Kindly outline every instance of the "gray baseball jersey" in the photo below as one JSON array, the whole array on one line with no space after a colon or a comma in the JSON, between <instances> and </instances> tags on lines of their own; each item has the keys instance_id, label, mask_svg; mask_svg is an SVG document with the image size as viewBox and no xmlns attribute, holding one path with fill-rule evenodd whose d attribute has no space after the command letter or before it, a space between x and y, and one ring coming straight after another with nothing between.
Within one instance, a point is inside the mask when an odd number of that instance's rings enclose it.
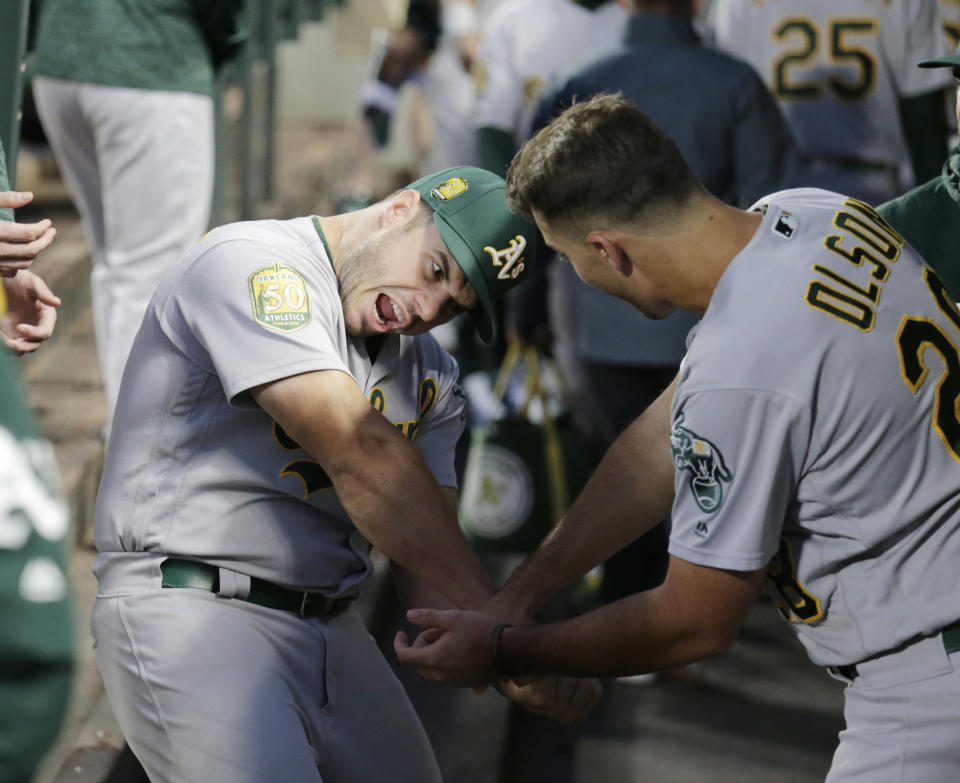
<instances>
[{"instance_id":1,"label":"gray baseball jersey","mask_svg":"<svg viewBox=\"0 0 960 783\"><path fill-rule=\"evenodd\" d=\"M859 194L878 203L898 194L912 185L912 178L900 179L899 169L908 156L898 111L898 100L949 86L949 70L916 68L917 61L946 54L946 41L935 0L809 0L786 2L743 0L713 0L708 15L719 47L752 65L765 81L779 103L803 153L809 160L797 182Z\"/></svg>"},{"instance_id":2,"label":"gray baseball jersey","mask_svg":"<svg viewBox=\"0 0 960 783\"><path fill-rule=\"evenodd\" d=\"M801 188L774 194L757 205L766 212L758 231L725 271L700 322L691 333L672 409L671 445L676 468L671 553L690 562L721 569L750 570L766 567L782 608L814 662L825 666L854 663L952 623L960 614L960 534L960 313L938 280L914 251L865 204L826 191Z\"/></svg>"},{"instance_id":3,"label":"gray baseball jersey","mask_svg":"<svg viewBox=\"0 0 960 783\"><path fill-rule=\"evenodd\" d=\"M96 510L97 574L143 551L172 554L204 561L290 587L336 595L350 592L371 572L368 543L350 521L321 466L252 401L248 389L271 381L314 370L336 370L350 374L373 406L412 439L441 485L454 486L453 451L463 426L464 402L457 383L457 363L429 336L386 336L375 362L370 361L363 342L345 333L338 283L315 218L233 224L212 231L161 283L148 309L125 373Z\"/></svg>"}]
</instances>

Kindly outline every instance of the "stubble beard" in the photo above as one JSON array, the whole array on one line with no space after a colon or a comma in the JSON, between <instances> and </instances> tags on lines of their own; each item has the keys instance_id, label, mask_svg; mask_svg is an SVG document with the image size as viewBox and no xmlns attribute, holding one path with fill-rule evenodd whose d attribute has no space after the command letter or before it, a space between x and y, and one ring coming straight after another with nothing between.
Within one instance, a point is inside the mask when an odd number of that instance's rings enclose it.
<instances>
[{"instance_id":1,"label":"stubble beard","mask_svg":"<svg viewBox=\"0 0 960 783\"><path fill-rule=\"evenodd\" d=\"M369 290L378 279L384 279L388 266L385 255L386 247L390 239L389 235L369 239L361 246L348 255L341 269L340 286L340 296L347 331L352 335L362 337L372 333L366 326L366 319L360 302L363 293Z\"/></svg>"}]
</instances>

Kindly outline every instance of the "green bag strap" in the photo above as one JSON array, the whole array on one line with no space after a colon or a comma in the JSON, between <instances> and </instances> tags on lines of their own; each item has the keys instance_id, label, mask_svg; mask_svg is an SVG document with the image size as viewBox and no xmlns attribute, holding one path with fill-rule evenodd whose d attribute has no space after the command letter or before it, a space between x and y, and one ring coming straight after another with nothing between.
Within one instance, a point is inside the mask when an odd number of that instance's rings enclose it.
<instances>
[{"instance_id":1,"label":"green bag strap","mask_svg":"<svg viewBox=\"0 0 960 783\"><path fill-rule=\"evenodd\" d=\"M522 345L517 341L510 341L493 388L493 397L498 407L502 404L508 385L521 357L524 359L526 396L521 413L526 419L531 401L535 398L540 398L543 415L544 447L544 458L547 472L553 521L555 525L569 507L569 493L562 447L554 418L550 414L545 394L540 382L539 357L536 347Z\"/></svg>"}]
</instances>

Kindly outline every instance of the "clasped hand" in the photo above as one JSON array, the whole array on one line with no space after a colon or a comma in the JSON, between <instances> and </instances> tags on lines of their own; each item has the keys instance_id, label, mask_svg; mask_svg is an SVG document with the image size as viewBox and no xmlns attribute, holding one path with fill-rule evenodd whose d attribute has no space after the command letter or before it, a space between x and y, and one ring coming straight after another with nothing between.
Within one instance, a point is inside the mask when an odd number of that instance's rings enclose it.
<instances>
[{"instance_id":1,"label":"clasped hand","mask_svg":"<svg viewBox=\"0 0 960 783\"><path fill-rule=\"evenodd\" d=\"M394 648L400 662L414 667L426 679L454 686L472 687L479 692L492 682L502 682L504 694L530 711L550 718L561 723L572 723L586 718L600 700L603 690L598 680L591 678L574 678L557 676L531 677L513 677L497 667L492 658L489 643L492 632L499 620L483 611L412 609L406 614L409 621L424 629L411 644L403 631L398 632L394 640Z\"/></svg>"}]
</instances>

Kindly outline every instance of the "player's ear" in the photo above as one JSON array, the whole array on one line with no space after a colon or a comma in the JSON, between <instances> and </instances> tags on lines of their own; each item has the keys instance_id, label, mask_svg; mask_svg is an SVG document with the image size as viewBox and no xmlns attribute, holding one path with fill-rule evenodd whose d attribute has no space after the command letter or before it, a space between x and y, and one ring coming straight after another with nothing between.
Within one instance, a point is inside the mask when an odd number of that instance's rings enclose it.
<instances>
[{"instance_id":1,"label":"player's ear","mask_svg":"<svg viewBox=\"0 0 960 783\"><path fill-rule=\"evenodd\" d=\"M418 191L411 189L405 189L390 197L386 207L381 214L381 225L388 225L411 218L416 213L421 197Z\"/></svg>"},{"instance_id":2,"label":"player's ear","mask_svg":"<svg viewBox=\"0 0 960 783\"><path fill-rule=\"evenodd\" d=\"M612 234L600 231L591 231L586 238L588 243L611 268L623 275L629 275L630 259L619 242Z\"/></svg>"}]
</instances>

